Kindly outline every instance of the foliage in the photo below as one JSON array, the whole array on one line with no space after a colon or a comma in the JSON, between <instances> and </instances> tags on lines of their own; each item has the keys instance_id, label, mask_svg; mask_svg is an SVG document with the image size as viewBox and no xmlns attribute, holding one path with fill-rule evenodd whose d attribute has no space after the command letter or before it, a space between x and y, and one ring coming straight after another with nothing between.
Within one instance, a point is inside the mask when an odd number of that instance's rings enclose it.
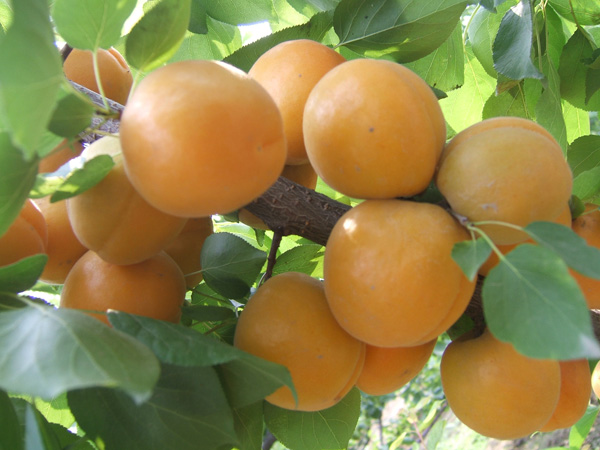
<instances>
[{"instance_id":1,"label":"foliage","mask_svg":"<svg viewBox=\"0 0 600 450\"><path fill-rule=\"evenodd\" d=\"M82 49L120 48L135 72L137 81L164 63L188 59L221 59L247 71L261 54L281 41L308 37L332 46L348 59L366 57L387 59L406 64L436 90L448 125L448 138L480 120L505 114L532 119L547 129L559 142L574 175L573 203L600 203L600 50L600 5L596 2L569 0L482 0L478 1L360 0L135 1L97 0L0 0L0 237L14 221L26 199L51 195L52 201L62 201L96 184L113 167L109 157L74 162L49 175L37 175L37 163L63 139L95 131L90 118L104 119L112 114L75 90L62 75L58 42ZM217 232L208 240L202 255L205 281L189 293L180 326L120 313L109 313L110 329L81 312L58 309L44 300L61 290L37 282L46 259L37 255L0 269L0 448L87 449L183 448L253 450L261 447L266 425L290 449L346 448L348 443L362 449L386 402L399 395L413 409L377 439L389 449L419 444L427 429L427 448L435 448L445 425L438 415L445 407L436 369L446 336L420 378L390 397L363 398L353 389L337 408L315 413L285 412L261 401L281 385L293 386L287 369L237 350L231 344L237 316L264 276L273 236L220 216L214 218ZM600 358L600 350L581 291L569 273L569 266L598 279L600 252L585 245L567 230L539 223L524 228L540 245L524 244L504 258L483 284L483 308L490 330L528 356L559 359ZM289 235L280 243L273 272L298 271L322 278L323 247ZM455 248L454 257L469 277L474 278L479 266L496 247L475 224L468 224L473 240ZM597 408L593 408L571 431L570 448L581 448L597 415ZM252 42L243 40L239 25L266 22L272 33ZM350 205L356 202L320 183L317 190Z\"/></svg>"}]
</instances>

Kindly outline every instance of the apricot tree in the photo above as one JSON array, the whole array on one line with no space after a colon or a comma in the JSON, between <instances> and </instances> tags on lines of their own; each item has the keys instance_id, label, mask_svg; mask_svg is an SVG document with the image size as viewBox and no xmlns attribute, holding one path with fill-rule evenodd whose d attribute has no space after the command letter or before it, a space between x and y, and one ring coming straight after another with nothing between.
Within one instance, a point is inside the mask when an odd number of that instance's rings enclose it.
<instances>
[{"instance_id":1,"label":"apricot tree","mask_svg":"<svg viewBox=\"0 0 600 450\"><path fill-rule=\"evenodd\" d=\"M258 0L234 1L150 0L0 0L0 418L0 447L14 449L260 449L267 429L286 447L294 450L347 449L361 410L361 396L397 390L420 370L441 334L453 340L443 358L440 376L450 405L460 420L485 436L507 439L576 424L578 435L586 436L599 410L590 404L587 368L600 358L600 320L596 310L599 277L600 136L594 126L600 107L600 4L583 0L370 0ZM289 72L254 66L272 54ZM171 238L153 242L166 215ZM262 24L265 36L248 39L248 24ZM104 140L119 144L117 152L93 152ZM118 241L110 262L101 255L111 238ZM496 382L511 378L514 392L498 390ZM258 219L255 229L243 222L246 212ZM294 171L289 167L309 169L294 183ZM274 77L286 73L303 81ZM304 50L285 51L302 42ZM495 256L494 267L480 268Z\"/></svg>"}]
</instances>

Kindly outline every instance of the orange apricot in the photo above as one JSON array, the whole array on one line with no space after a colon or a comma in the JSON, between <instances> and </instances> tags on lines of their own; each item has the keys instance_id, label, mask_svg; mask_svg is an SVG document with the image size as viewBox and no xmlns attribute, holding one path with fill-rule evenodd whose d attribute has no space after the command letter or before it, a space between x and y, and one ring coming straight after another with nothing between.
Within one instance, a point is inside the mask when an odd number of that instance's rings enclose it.
<instances>
[{"instance_id":1,"label":"orange apricot","mask_svg":"<svg viewBox=\"0 0 600 450\"><path fill-rule=\"evenodd\" d=\"M529 358L516 351L511 344L499 341L486 329L481 336L469 339L458 339L449 344L442 357L440 366L442 386L450 408L461 422L481 435L497 439L515 439L524 437L540 429L551 417L558 403L561 387L561 370L558 362L553 360Z\"/></svg>"},{"instance_id":2,"label":"orange apricot","mask_svg":"<svg viewBox=\"0 0 600 450\"><path fill-rule=\"evenodd\" d=\"M364 344L347 334L338 324L329 310L321 282L301 273L288 272L272 277L260 286L248 302L240 316L236 329L234 339L235 346L252 354L287 367L291 375L298 399L297 404L289 387L282 387L266 397L267 401L282 408L304 411L316 411L331 407L342 399L354 385L363 366L365 351Z\"/></svg>"},{"instance_id":3,"label":"orange apricot","mask_svg":"<svg viewBox=\"0 0 600 450\"><path fill-rule=\"evenodd\" d=\"M182 230L173 241L166 246L165 251L179 266L185 276L186 284L189 289L193 288L201 282L203 278L201 270L201 259L200 257L203 244L207 237L213 233L213 224L211 216L206 218L193 218L188 220Z\"/></svg>"},{"instance_id":4,"label":"orange apricot","mask_svg":"<svg viewBox=\"0 0 600 450\"><path fill-rule=\"evenodd\" d=\"M148 203L169 214L188 218L230 213L249 203L269 188L281 174L286 158L286 145L281 114L267 91L255 80L241 70L222 62L202 60L173 62L152 72L144 78L132 95L122 115L120 133L126 172L133 186Z\"/></svg>"},{"instance_id":5,"label":"orange apricot","mask_svg":"<svg viewBox=\"0 0 600 450\"><path fill-rule=\"evenodd\" d=\"M35 199L35 204L39 207L46 221L48 229L48 244L46 250L48 256L48 260L40 279L45 282L55 284L63 284L68 273L77 260L88 250L77 238L74 233L68 217L66 201L50 202L50 197Z\"/></svg>"},{"instance_id":6,"label":"orange apricot","mask_svg":"<svg viewBox=\"0 0 600 450\"><path fill-rule=\"evenodd\" d=\"M551 418L538 430L544 432L553 431L558 429L571 427L583 416L588 407L592 391L590 367L587 359L579 359L559 362L561 374L561 384L559 400Z\"/></svg>"},{"instance_id":7,"label":"orange apricot","mask_svg":"<svg viewBox=\"0 0 600 450\"><path fill-rule=\"evenodd\" d=\"M480 226L496 244L504 245L518 243L527 239L527 234L510 226L488 223L488 221L501 222L523 227L534 221L553 221L561 214L571 195L572 183L572 174L559 145L546 130L532 121L515 117L488 119L476 124L457 134L444 149L435 180L438 188L455 212L474 222L483 222Z\"/></svg>"},{"instance_id":8,"label":"orange apricot","mask_svg":"<svg viewBox=\"0 0 600 450\"><path fill-rule=\"evenodd\" d=\"M38 254L46 253L47 239L47 226L44 217L39 209L32 200L27 199L24 204L19 214L4 234L0 236L0 266L12 264L26 257Z\"/></svg>"},{"instance_id":9,"label":"orange apricot","mask_svg":"<svg viewBox=\"0 0 600 450\"><path fill-rule=\"evenodd\" d=\"M468 234L453 217L442 208L433 204L391 199L364 201L347 212L336 223L327 242L324 258L324 283L327 299L333 314L344 329L358 339L372 345L382 347L399 347L423 344L434 339L449 328L463 313L474 291L475 283L468 280L450 255L455 243L468 239Z\"/></svg>"},{"instance_id":10,"label":"orange apricot","mask_svg":"<svg viewBox=\"0 0 600 450\"><path fill-rule=\"evenodd\" d=\"M186 222L185 218L170 215L158 210L146 202L137 192L127 178L122 159L120 141L117 137L107 136L90 145L81 155L87 159L104 154L112 155L115 164L106 177L93 187L78 195L67 200L68 214L74 233L82 244L108 262L115 264L134 264L149 258L162 250L180 233Z\"/></svg>"},{"instance_id":11,"label":"orange apricot","mask_svg":"<svg viewBox=\"0 0 600 450\"><path fill-rule=\"evenodd\" d=\"M99 48L97 53L99 74L104 93L106 97L123 105L126 104L129 94L133 84L133 78L129 66L121 54L114 47L107 50ZM63 68L65 75L68 79L85 87L97 93L100 93L94 72L92 52L88 50L73 49L63 64Z\"/></svg>"},{"instance_id":12,"label":"orange apricot","mask_svg":"<svg viewBox=\"0 0 600 450\"><path fill-rule=\"evenodd\" d=\"M399 389L413 379L423 368L431 356L437 340L437 338L424 344L411 347L405 347L385 348L367 345L364 366L355 385L363 392L370 395L383 395L391 393Z\"/></svg>"},{"instance_id":13,"label":"orange apricot","mask_svg":"<svg viewBox=\"0 0 600 450\"><path fill-rule=\"evenodd\" d=\"M597 205L587 204L585 212L574 220L572 226L573 231L585 240L587 244L600 249L600 210ZM570 272L577 282L585 297L587 304L590 309L600 309L600 280L584 276L573 270Z\"/></svg>"},{"instance_id":14,"label":"orange apricot","mask_svg":"<svg viewBox=\"0 0 600 450\"><path fill-rule=\"evenodd\" d=\"M308 158L304 144L304 140L302 124L305 104L311 91L316 84L329 70L345 61L343 56L325 45L309 39L300 39L282 42L261 55L252 66L248 73L264 87L274 99L282 114L284 127L288 150L286 164L304 164L308 162Z\"/></svg>"},{"instance_id":15,"label":"orange apricot","mask_svg":"<svg viewBox=\"0 0 600 450\"><path fill-rule=\"evenodd\" d=\"M591 379L592 389L596 397L600 399L600 361L598 362L597 362L593 369Z\"/></svg>"},{"instance_id":16,"label":"orange apricot","mask_svg":"<svg viewBox=\"0 0 600 450\"><path fill-rule=\"evenodd\" d=\"M65 281L60 300L60 307L84 310L94 317L109 325L105 312L110 309L176 323L180 321L182 307L186 292L183 274L175 262L166 253L161 252L146 260L136 264L126 265L117 265L106 262L92 251L88 251L75 264Z\"/></svg>"},{"instance_id":17,"label":"orange apricot","mask_svg":"<svg viewBox=\"0 0 600 450\"><path fill-rule=\"evenodd\" d=\"M80 155L83 150L83 146L81 142L77 141L70 143L65 139L49 154L40 160L38 168L38 173L49 173L54 172L70 160Z\"/></svg>"},{"instance_id":18,"label":"orange apricot","mask_svg":"<svg viewBox=\"0 0 600 450\"><path fill-rule=\"evenodd\" d=\"M445 121L439 104L433 92L423 80L408 68L390 61L369 59L355 59L340 64L325 74L312 90L306 103L303 120L304 139L309 160L319 176L332 188L350 197L368 199L390 198L415 195L425 190L431 181L445 141L446 133Z\"/></svg>"}]
</instances>

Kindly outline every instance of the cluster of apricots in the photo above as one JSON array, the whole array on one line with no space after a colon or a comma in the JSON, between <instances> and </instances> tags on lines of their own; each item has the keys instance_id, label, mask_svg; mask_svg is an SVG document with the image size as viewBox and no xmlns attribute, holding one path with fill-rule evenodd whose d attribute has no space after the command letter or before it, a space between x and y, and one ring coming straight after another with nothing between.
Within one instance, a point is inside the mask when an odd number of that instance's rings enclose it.
<instances>
[{"instance_id":1,"label":"cluster of apricots","mask_svg":"<svg viewBox=\"0 0 600 450\"><path fill-rule=\"evenodd\" d=\"M105 321L107 308L178 322L185 291L200 281L199 253L204 239L213 232L211 216L239 211L240 220L260 229L267 226L243 208L283 175L314 190L318 178L340 193L361 200L335 224L325 248L323 281L294 271L276 275L259 286L240 313L233 345L289 368L296 393L283 386L265 399L284 409L319 411L337 404L354 386L372 396L393 392L409 382L426 365L437 341L464 312L476 288L450 255L455 244L473 238L462 223L473 223L504 253L528 239L521 228L534 221L554 221L570 227L591 245L600 247L600 211L594 205L572 222L569 207L573 175L555 138L535 122L510 116L484 120L464 130L447 142L446 122L436 97L426 82L408 68L394 62L364 58L348 60L329 47L309 39L281 43L259 57L248 73L222 62L193 60L170 63L148 74L132 92L126 64L116 51L100 52L98 60L112 63L103 92L124 105L119 136L106 136L84 149L81 157L110 154L116 165L98 185L64 202L28 201L20 216L0 242L0 264L8 264L30 254L45 253L50 257L41 280L63 284L61 306L84 309ZM441 380L450 406L460 420L483 435L504 440L573 425L584 414L593 388L588 360L566 361L531 359L486 331L477 336L466 334L449 344L441 360ZM64 65L68 77L98 91L98 86L83 75L91 56L74 51ZM591 308L600 308L600 281L575 275ZM434 184L450 207L411 200ZM499 260L492 255L479 271L483 277ZM9 255L13 242L29 246Z\"/></svg>"}]
</instances>

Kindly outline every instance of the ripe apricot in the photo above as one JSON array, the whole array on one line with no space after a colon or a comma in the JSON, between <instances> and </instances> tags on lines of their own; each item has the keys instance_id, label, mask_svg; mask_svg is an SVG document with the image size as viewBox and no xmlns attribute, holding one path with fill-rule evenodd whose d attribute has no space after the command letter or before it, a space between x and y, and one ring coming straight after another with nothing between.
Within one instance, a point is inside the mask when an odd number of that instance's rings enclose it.
<instances>
[{"instance_id":1,"label":"ripe apricot","mask_svg":"<svg viewBox=\"0 0 600 450\"><path fill-rule=\"evenodd\" d=\"M597 398L600 398L600 360L594 367L591 379L592 389Z\"/></svg>"},{"instance_id":2,"label":"ripe apricot","mask_svg":"<svg viewBox=\"0 0 600 450\"><path fill-rule=\"evenodd\" d=\"M559 400L551 418L538 430L544 432L553 431L558 429L571 427L583 416L587 409L592 391L590 367L587 359L578 359L580 360L561 361L559 362L561 374L561 384Z\"/></svg>"},{"instance_id":3,"label":"ripe apricot","mask_svg":"<svg viewBox=\"0 0 600 450\"><path fill-rule=\"evenodd\" d=\"M105 312L111 309L176 323L180 320L182 306L186 292L183 274L175 262L166 253L161 252L140 263L128 265L117 265L106 262L92 251L88 251L73 267L64 283L59 306L84 310L103 322L109 324Z\"/></svg>"},{"instance_id":4,"label":"ripe apricot","mask_svg":"<svg viewBox=\"0 0 600 450\"><path fill-rule=\"evenodd\" d=\"M514 117L504 117L484 120L460 132L448 143L442 155L435 181L440 191L455 212L474 222L485 221L498 221L524 227L534 221L553 221L562 212L570 197L572 186L572 174L559 145L545 129L530 120ZM496 244L506 245L524 241L527 237L526 233L507 226L494 224L484 224L480 226Z\"/></svg>"},{"instance_id":5,"label":"ripe apricot","mask_svg":"<svg viewBox=\"0 0 600 450\"><path fill-rule=\"evenodd\" d=\"M247 303L239 319L235 332L234 345L252 354L287 367L291 375L298 398L297 405L289 387L282 387L265 398L268 402L283 408L304 411L315 411L331 407L344 397L354 385L364 362L365 345L347 334L338 324L329 310L321 282L301 273L287 272L275 276L261 285Z\"/></svg>"},{"instance_id":6,"label":"ripe apricot","mask_svg":"<svg viewBox=\"0 0 600 450\"><path fill-rule=\"evenodd\" d=\"M158 210L146 202L133 187L126 176L121 153L120 141L117 137L107 136L92 143L82 154L86 159L107 153L112 156L115 164L107 176L95 186L78 195L67 200L68 214L74 233L83 245L95 252L106 261L115 264L134 264L149 258L165 248L180 233L187 219L170 215Z\"/></svg>"},{"instance_id":7,"label":"ripe apricot","mask_svg":"<svg viewBox=\"0 0 600 450\"><path fill-rule=\"evenodd\" d=\"M475 283L468 280L450 255L455 243L468 239L468 234L451 215L442 208L432 204L390 199L386 200L366 200L344 214L334 227L327 243L324 258L324 283L327 299L334 315L342 327L357 339L378 347L395 347L419 345L434 339L452 325L464 311L474 291Z\"/></svg>"},{"instance_id":8,"label":"ripe apricot","mask_svg":"<svg viewBox=\"0 0 600 450\"><path fill-rule=\"evenodd\" d=\"M121 54L114 47L107 50L103 49L98 49L98 70L102 86L106 97L123 105L126 104L129 94L133 84L133 78L129 66ZM88 50L73 49L63 64L63 71L68 79L85 87L97 93L100 93L94 72L92 52Z\"/></svg>"},{"instance_id":9,"label":"ripe apricot","mask_svg":"<svg viewBox=\"0 0 600 450\"><path fill-rule=\"evenodd\" d=\"M306 103L303 119L304 139L309 160L322 180L336 190L351 197L367 199L379 199L415 195L425 190L432 179L446 136L445 120L436 97L427 84L411 70L399 64L385 60L355 59L340 64L324 75L311 92Z\"/></svg>"},{"instance_id":10,"label":"ripe apricot","mask_svg":"<svg viewBox=\"0 0 600 450\"><path fill-rule=\"evenodd\" d=\"M600 211L597 205L590 204L586 206L586 211L574 220L572 226L573 231L585 240L587 244L600 249ZM592 309L600 309L600 280L584 276L573 270L570 272L577 282L584 295L589 308Z\"/></svg>"},{"instance_id":11,"label":"ripe apricot","mask_svg":"<svg viewBox=\"0 0 600 450\"><path fill-rule=\"evenodd\" d=\"M490 270L498 265L500 260L496 252L492 252L486 261L481 266L478 272L480 275L487 276ZM572 217L568 204L553 222L566 226L571 228ZM505 256L522 242L519 243L503 245L497 245L499 251ZM536 243L533 239L529 238L521 243Z\"/></svg>"},{"instance_id":12,"label":"ripe apricot","mask_svg":"<svg viewBox=\"0 0 600 450\"><path fill-rule=\"evenodd\" d=\"M46 221L48 229L48 244L46 250L48 256L48 260L40 279L46 283L63 284L68 273L77 260L88 250L77 238L74 233L69 220L67 210L67 202L63 200L52 203L50 201L50 197L35 199L35 204L39 207Z\"/></svg>"},{"instance_id":13,"label":"ripe apricot","mask_svg":"<svg viewBox=\"0 0 600 450\"><path fill-rule=\"evenodd\" d=\"M49 154L40 160L38 167L38 173L50 173L55 171L70 160L80 155L83 150L83 146L81 142L77 141L70 143L65 139Z\"/></svg>"},{"instance_id":14,"label":"ripe apricot","mask_svg":"<svg viewBox=\"0 0 600 450\"><path fill-rule=\"evenodd\" d=\"M302 123L305 104L311 91L316 84L329 70L345 61L343 56L325 45L307 38L282 42L261 55L252 66L248 73L264 87L274 99L282 114L284 127L288 150L286 164L304 164L308 162L308 158L304 144Z\"/></svg>"},{"instance_id":15,"label":"ripe apricot","mask_svg":"<svg viewBox=\"0 0 600 450\"><path fill-rule=\"evenodd\" d=\"M561 373L558 361L529 358L516 351L511 344L499 341L486 329L481 336L469 339L458 339L449 344L442 357L440 368L442 385L449 406L460 421L481 435L497 439L517 439L531 434L547 423L557 406L561 387Z\"/></svg>"},{"instance_id":16,"label":"ripe apricot","mask_svg":"<svg viewBox=\"0 0 600 450\"><path fill-rule=\"evenodd\" d=\"M364 366L355 385L363 392L370 395L383 395L391 393L399 389L415 377L423 368L431 356L437 340L437 338L424 344L411 347L405 347L385 348L366 345L366 353Z\"/></svg>"},{"instance_id":17,"label":"ripe apricot","mask_svg":"<svg viewBox=\"0 0 600 450\"><path fill-rule=\"evenodd\" d=\"M237 68L222 62L202 60L173 62L154 71L144 78L132 95L122 115L120 133L126 170L132 184L151 205L169 214L188 218L230 213L249 203L269 188L281 173L286 157L286 146L281 115L272 98L258 82Z\"/></svg>"},{"instance_id":18,"label":"ripe apricot","mask_svg":"<svg viewBox=\"0 0 600 450\"><path fill-rule=\"evenodd\" d=\"M193 218L188 220L182 230L172 242L167 245L165 251L178 265L184 274L186 282L186 286L190 289L194 287L202 281L203 277L201 271L201 259L200 257L203 244L207 237L213 233L213 224L211 216L206 218Z\"/></svg>"},{"instance_id":19,"label":"ripe apricot","mask_svg":"<svg viewBox=\"0 0 600 450\"><path fill-rule=\"evenodd\" d=\"M44 217L39 209L32 200L27 199L24 204L19 214L4 234L0 236L0 266L12 264L26 257L46 252L47 240L47 226Z\"/></svg>"}]
</instances>

